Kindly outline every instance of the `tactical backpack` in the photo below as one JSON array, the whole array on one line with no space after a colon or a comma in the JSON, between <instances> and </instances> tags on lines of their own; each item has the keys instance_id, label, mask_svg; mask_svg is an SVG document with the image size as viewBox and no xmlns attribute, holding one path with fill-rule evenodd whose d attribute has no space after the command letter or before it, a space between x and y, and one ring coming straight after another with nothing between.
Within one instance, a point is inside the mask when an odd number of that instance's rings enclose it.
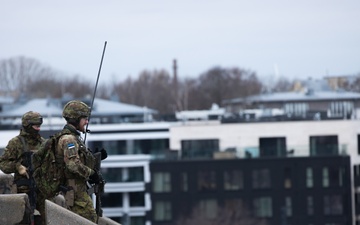
<instances>
[{"instance_id":1,"label":"tactical backpack","mask_svg":"<svg viewBox=\"0 0 360 225\"><path fill-rule=\"evenodd\" d=\"M63 155L58 155L56 152L56 148L58 141L61 136L70 132L62 131L52 136L43 143L40 148L37 152L33 154L32 159L33 169L34 167L33 177L39 190L47 199L51 198L55 196L59 193L61 185L64 185L65 181L65 164Z\"/></svg>"}]
</instances>

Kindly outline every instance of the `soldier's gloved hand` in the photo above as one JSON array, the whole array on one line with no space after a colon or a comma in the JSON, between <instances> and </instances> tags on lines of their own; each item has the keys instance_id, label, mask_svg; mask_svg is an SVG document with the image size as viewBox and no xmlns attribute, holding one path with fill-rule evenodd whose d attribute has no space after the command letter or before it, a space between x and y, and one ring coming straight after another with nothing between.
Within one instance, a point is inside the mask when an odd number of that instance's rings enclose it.
<instances>
[{"instance_id":1,"label":"soldier's gloved hand","mask_svg":"<svg viewBox=\"0 0 360 225\"><path fill-rule=\"evenodd\" d=\"M26 176L29 180L29 176L27 172L27 168L25 166L21 165L17 168L18 173L21 175Z\"/></svg>"},{"instance_id":2,"label":"soldier's gloved hand","mask_svg":"<svg viewBox=\"0 0 360 225\"><path fill-rule=\"evenodd\" d=\"M89 183L100 183L101 180L102 182L102 177L100 173L94 170L94 173L93 174L89 176Z\"/></svg>"},{"instance_id":3,"label":"soldier's gloved hand","mask_svg":"<svg viewBox=\"0 0 360 225\"><path fill-rule=\"evenodd\" d=\"M100 150L101 154L101 160L102 160L106 159L108 155L106 150L103 148Z\"/></svg>"},{"instance_id":4,"label":"soldier's gloved hand","mask_svg":"<svg viewBox=\"0 0 360 225\"><path fill-rule=\"evenodd\" d=\"M95 149L95 153L96 153L100 152L101 154L101 160L102 160L106 159L108 155L106 150L103 148L100 150L97 148Z\"/></svg>"}]
</instances>

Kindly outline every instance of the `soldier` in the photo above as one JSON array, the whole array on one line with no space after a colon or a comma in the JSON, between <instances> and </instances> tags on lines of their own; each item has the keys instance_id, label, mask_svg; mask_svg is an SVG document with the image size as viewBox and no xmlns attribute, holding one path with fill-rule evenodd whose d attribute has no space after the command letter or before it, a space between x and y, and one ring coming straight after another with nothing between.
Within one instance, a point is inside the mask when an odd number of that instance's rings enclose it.
<instances>
[{"instance_id":1,"label":"soldier","mask_svg":"<svg viewBox=\"0 0 360 225\"><path fill-rule=\"evenodd\" d=\"M56 150L57 154L63 155L65 164L65 175L66 185L69 191L65 193L66 204L69 209L75 213L95 223L97 222L97 217L92 200L87 191L87 182L89 179L95 182L99 182L101 178L99 172L93 170L95 163L95 158L86 146L81 137L80 132L86 133L86 127L90 113L90 108L85 103L76 100L72 100L65 105L63 111L63 116L67 122L62 132L67 134L62 135L59 139Z\"/></svg>"},{"instance_id":2,"label":"soldier","mask_svg":"<svg viewBox=\"0 0 360 225\"><path fill-rule=\"evenodd\" d=\"M32 173L29 169L31 168L31 154L36 151L45 140L45 139L41 137L39 133L43 120L42 116L38 112L29 111L22 116L22 129L20 130L20 134L10 140L7 145L2 156L0 158L0 169L6 174L14 173L14 182L17 188L17 193L25 193L29 195L30 203L35 209L35 199L36 201L36 208L44 218L44 199L39 192L35 192L35 181L28 175ZM30 223L31 218L24 218L22 223ZM36 224L40 224L39 220Z\"/></svg>"}]
</instances>

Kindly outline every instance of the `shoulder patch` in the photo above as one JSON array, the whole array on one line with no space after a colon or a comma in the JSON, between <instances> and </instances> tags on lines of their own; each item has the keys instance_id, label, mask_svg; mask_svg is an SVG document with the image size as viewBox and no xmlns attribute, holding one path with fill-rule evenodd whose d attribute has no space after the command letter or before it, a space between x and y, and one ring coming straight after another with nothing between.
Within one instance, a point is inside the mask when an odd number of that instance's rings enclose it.
<instances>
[{"instance_id":1,"label":"shoulder patch","mask_svg":"<svg viewBox=\"0 0 360 225\"><path fill-rule=\"evenodd\" d=\"M67 146L70 151L72 149L75 148L75 144L73 143L68 143Z\"/></svg>"}]
</instances>

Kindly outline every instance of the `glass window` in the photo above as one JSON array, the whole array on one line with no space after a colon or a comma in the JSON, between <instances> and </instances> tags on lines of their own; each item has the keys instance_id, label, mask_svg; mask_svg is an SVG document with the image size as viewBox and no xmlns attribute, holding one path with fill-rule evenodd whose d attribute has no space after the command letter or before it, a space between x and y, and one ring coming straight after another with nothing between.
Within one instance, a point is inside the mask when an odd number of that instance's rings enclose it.
<instances>
[{"instance_id":1,"label":"glass window","mask_svg":"<svg viewBox=\"0 0 360 225\"><path fill-rule=\"evenodd\" d=\"M134 153L137 154L150 154L156 156L163 155L165 154L165 150L169 149L169 140L167 139L148 139L144 140L134 140Z\"/></svg>"},{"instance_id":2,"label":"glass window","mask_svg":"<svg viewBox=\"0 0 360 225\"><path fill-rule=\"evenodd\" d=\"M322 171L322 181L323 187L329 187L329 171L327 167L324 167Z\"/></svg>"},{"instance_id":3,"label":"glass window","mask_svg":"<svg viewBox=\"0 0 360 225\"><path fill-rule=\"evenodd\" d=\"M234 170L230 171L225 171L224 174L224 189L227 190L238 190L243 188L244 187L243 180L243 175L242 171L237 170Z\"/></svg>"},{"instance_id":4,"label":"glass window","mask_svg":"<svg viewBox=\"0 0 360 225\"><path fill-rule=\"evenodd\" d=\"M182 154L182 158L212 158L214 152L219 151L219 140L217 139L206 139L202 140L182 140L181 143Z\"/></svg>"},{"instance_id":5,"label":"glass window","mask_svg":"<svg viewBox=\"0 0 360 225\"><path fill-rule=\"evenodd\" d=\"M131 217L130 220L130 224L133 225L145 225L146 219L145 221L145 217L139 216L133 216L135 217Z\"/></svg>"},{"instance_id":6,"label":"glass window","mask_svg":"<svg viewBox=\"0 0 360 225\"><path fill-rule=\"evenodd\" d=\"M291 197L286 197L285 200L285 208L286 216L290 217L291 215L292 217L292 201Z\"/></svg>"},{"instance_id":7,"label":"glass window","mask_svg":"<svg viewBox=\"0 0 360 225\"><path fill-rule=\"evenodd\" d=\"M260 156L263 157L275 156L278 157L282 156L286 156L286 138L284 137L273 137L269 138L259 138Z\"/></svg>"},{"instance_id":8,"label":"glass window","mask_svg":"<svg viewBox=\"0 0 360 225\"><path fill-rule=\"evenodd\" d=\"M188 191L188 178L187 173L181 173L180 176L180 185L181 183L180 187L181 191L185 192Z\"/></svg>"},{"instance_id":9,"label":"glass window","mask_svg":"<svg viewBox=\"0 0 360 225\"><path fill-rule=\"evenodd\" d=\"M291 171L291 168L285 168L284 173L284 188L288 189L292 187Z\"/></svg>"},{"instance_id":10,"label":"glass window","mask_svg":"<svg viewBox=\"0 0 360 225\"><path fill-rule=\"evenodd\" d=\"M253 188L255 189L259 189L270 188L271 186L270 170L268 169L260 169L252 171L252 180Z\"/></svg>"},{"instance_id":11,"label":"glass window","mask_svg":"<svg viewBox=\"0 0 360 225\"><path fill-rule=\"evenodd\" d=\"M341 168L335 167L327 167L327 174L323 174L323 176L327 176L327 186L325 187L339 187L343 186L343 180L344 172L344 168L340 167Z\"/></svg>"},{"instance_id":12,"label":"glass window","mask_svg":"<svg viewBox=\"0 0 360 225\"><path fill-rule=\"evenodd\" d=\"M89 141L87 144L87 145L90 149L95 150L96 148L100 149L102 148L106 149L108 154L111 155L121 155L126 154L126 141L124 140L111 140L107 141Z\"/></svg>"},{"instance_id":13,"label":"glass window","mask_svg":"<svg viewBox=\"0 0 360 225\"><path fill-rule=\"evenodd\" d=\"M342 196L338 195L331 195L329 196L324 196L324 214L327 215L342 215L343 213L343 203Z\"/></svg>"},{"instance_id":14,"label":"glass window","mask_svg":"<svg viewBox=\"0 0 360 225\"><path fill-rule=\"evenodd\" d=\"M101 195L102 205L104 207L122 207L123 205L123 195L122 193L118 193L106 192Z\"/></svg>"},{"instance_id":15,"label":"glass window","mask_svg":"<svg viewBox=\"0 0 360 225\"><path fill-rule=\"evenodd\" d=\"M306 170L306 187L311 188L314 186L313 175L313 169L309 167L307 167Z\"/></svg>"},{"instance_id":16,"label":"glass window","mask_svg":"<svg viewBox=\"0 0 360 225\"><path fill-rule=\"evenodd\" d=\"M216 173L213 171L199 171L198 174L198 190L201 191L207 191L216 190Z\"/></svg>"},{"instance_id":17,"label":"glass window","mask_svg":"<svg viewBox=\"0 0 360 225\"><path fill-rule=\"evenodd\" d=\"M122 168L107 168L103 167L102 166L101 171L103 177L106 181L112 183L121 182L125 181L123 179L123 173Z\"/></svg>"},{"instance_id":18,"label":"glass window","mask_svg":"<svg viewBox=\"0 0 360 225\"><path fill-rule=\"evenodd\" d=\"M314 203L313 198L312 196L308 196L307 199L307 214L310 215L314 215Z\"/></svg>"},{"instance_id":19,"label":"glass window","mask_svg":"<svg viewBox=\"0 0 360 225\"><path fill-rule=\"evenodd\" d=\"M153 191L156 192L170 192L171 190L171 180L170 173L166 172L155 172L153 175Z\"/></svg>"},{"instance_id":20,"label":"glass window","mask_svg":"<svg viewBox=\"0 0 360 225\"><path fill-rule=\"evenodd\" d=\"M350 118L354 108L353 102L347 101L339 101L335 102L331 102L330 105L330 113L332 117L339 117Z\"/></svg>"},{"instance_id":21,"label":"glass window","mask_svg":"<svg viewBox=\"0 0 360 225\"><path fill-rule=\"evenodd\" d=\"M200 207L201 213L206 217L204 218L213 219L217 217L217 204L216 200L212 199L208 199L206 200L201 200L200 203Z\"/></svg>"},{"instance_id":22,"label":"glass window","mask_svg":"<svg viewBox=\"0 0 360 225\"><path fill-rule=\"evenodd\" d=\"M154 213L154 219L157 221L167 221L172 219L172 210L171 203L167 201L157 201L159 202L155 202Z\"/></svg>"},{"instance_id":23,"label":"glass window","mask_svg":"<svg viewBox=\"0 0 360 225\"><path fill-rule=\"evenodd\" d=\"M336 135L330 135L326 136L310 136L310 153L312 156L327 155L338 155L339 153L338 140L338 136Z\"/></svg>"},{"instance_id":24,"label":"glass window","mask_svg":"<svg viewBox=\"0 0 360 225\"><path fill-rule=\"evenodd\" d=\"M255 216L260 217L272 217L272 198L270 197L262 197L258 198L255 198L253 202L254 208L254 210Z\"/></svg>"},{"instance_id":25,"label":"glass window","mask_svg":"<svg viewBox=\"0 0 360 225\"><path fill-rule=\"evenodd\" d=\"M308 109L309 108L307 103L303 103L299 102L301 103L287 103L284 105L284 109L285 113L291 116L300 117L305 117Z\"/></svg>"},{"instance_id":26,"label":"glass window","mask_svg":"<svg viewBox=\"0 0 360 225\"><path fill-rule=\"evenodd\" d=\"M129 202L131 207L141 207L145 206L145 196L144 192L130 192L129 195Z\"/></svg>"},{"instance_id":27,"label":"glass window","mask_svg":"<svg viewBox=\"0 0 360 225\"><path fill-rule=\"evenodd\" d=\"M132 167L128 168L128 179L127 181L137 182L138 181L144 181L144 167Z\"/></svg>"}]
</instances>

